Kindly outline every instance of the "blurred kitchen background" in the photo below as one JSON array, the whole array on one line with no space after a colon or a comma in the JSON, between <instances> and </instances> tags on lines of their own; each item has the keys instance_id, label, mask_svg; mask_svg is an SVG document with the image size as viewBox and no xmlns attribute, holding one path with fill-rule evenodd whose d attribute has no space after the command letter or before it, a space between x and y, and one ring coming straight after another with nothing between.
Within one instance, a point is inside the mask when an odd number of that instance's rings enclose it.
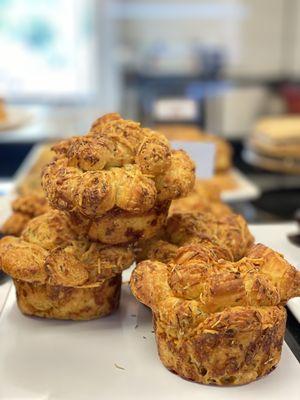
<instances>
[{"instance_id":1,"label":"blurred kitchen background","mask_svg":"<svg viewBox=\"0 0 300 400\"><path fill-rule=\"evenodd\" d=\"M12 114L10 123L0 131L0 179L8 184L34 144L86 132L95 117L109 111L119 111L126 117L139 120L148 126L178 124L200 128L226 139L234 148L234 166L258 189L256 198L236 199L234 207L252 221L267 221L293 218L295 211L299 206L300 179L298 158L284 159L284 167L270 167L247 147L247 140L261 117L300 113L300 0L156 0L0 0L0 96Z\"/></svg>"}]
</instances>

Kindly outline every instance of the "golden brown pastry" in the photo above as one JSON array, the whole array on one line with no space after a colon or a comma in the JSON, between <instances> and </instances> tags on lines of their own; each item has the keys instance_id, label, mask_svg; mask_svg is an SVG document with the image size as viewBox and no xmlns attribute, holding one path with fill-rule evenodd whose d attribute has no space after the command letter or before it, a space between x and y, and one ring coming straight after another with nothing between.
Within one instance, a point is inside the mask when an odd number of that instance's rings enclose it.
<instances>
[{"instance_id":1,"label":"golden brown pastry","mask_svg":"<svg viewBox=\"0 0 300 400\"><path fill-rule=\"evenodd\" d=\"M168 140L172 140L193 141L199 141L201 136L204 132L199 127L193 124L179 124L176 123L172 124L159 124L155 125L155 128L166 136Z\"/></svg>"},{"instance_id":2,"label":"golden brown pastry","mask_svg":"<svg viewBox=\"0 0 300 400\"><path fill-rule=\"evenodd\" d=\"M208 180L204 180L196 179L194 187L192 193L196 193L199 197L207 199L210 202L220 202L221 200L221 191L219 187L212 182Z\"/></svg>"},{"instance_id":3,"label":"golden brown pastry","mask_svg":"<svg viewBox=\"0 0 300 400\"><path fill-rule=\"evenodd\" d=\"M145 213L141 214L135 214L116 208L109 211L102 216L90 220L83 216L77 213L68 213L73 224L73 228L80 237L87 237L91 240L97 241L108 244L117 244L135 242L138 240L146 240L156 235L159 230L163 227L167 219L170 203L169 201L159 204L157 204L151 209Z\"/></svg>"},{"instance_id":4,"label":"golden brown pastry","mask_svg":"<svg viewBox=\"0 0 300 400\"><path fill-rule=\"evenodd\" d=\"M84 240L78 240L68 217L60 211L53 210L33 219L28 223L20 238L8 236L3 238L0 242L0 263L2 270L13 278L16 287L18 306L24 314L50 318L80 320L96 318L109 314L118 307L121 283L121 272L133 263L133 253L129 247L115 246L109 246Z\"/></svg>"},{"instance_id":5,"label":"golden brown pastry","mask_svg":"<svg viewBox=\"0 0 300 400\"><path fill-rule=\"evenodd\" d=\"M171 261L175 256L179 246L167 241L165 232L163 230L159 235L151 239L147 240L142 240L138 241L134 247L135 257L136 261L139 262L147 259L160 261L167 263Z\"/></svg>"},{"instance_id":6,"label":"golden brown pastry","mask_svg":"<svg viewBox=\"0 0 300 400\"><path fill-rule=\"evenodd\" d=\"M2 122L6 121L7 117L7 115L4 99L0 98L0 122Z\"/></svg>"},{"instance_id":7,"label":"golden brown pastry","mask_svg":"<svg viewBox=\"0 0 300 400\"><path fill-rule=\"evenodd\" d=\"M220 192L237 189L239 185L235 176L233 172L231 171L225 171L223 172L219 172L217 173L212 177L208 180L199 180L200 183L204 183L209 182L215 186L216 187L217 187Z\"/></svg>"},{"instance_id":8,"label":"golden brown pastry","mask_svg":"<svg viewBox=\"0 0 300 400\"><path fill-rule=\"evenodd\" d=\"M279 362L285 329L286 313L283 306L288 299L300 295L300 272L290 265L281 255L262 245L255 245L246 251L245 257L237 261L227 260L221 248L209 241L185 246L179 249L174 259L167 265L158 261L144 261L137 266L131 277L131 289L137 299L151 308L154 316L154 325L159 355L164 365L170 370L187 379L206 384L227 385L238 385L248 383L271 372Z\"/></svg>"},{"instance_id":9,"label":"golden brown pastry","mask_svg":"<svg viewBox=\"0 0 300 400\"><path fill-rule=\"evenodd\" d=\"M42 182L48 201L53 207L63 211L76 212L84 215L89 218L94 218L103 214L115 207L134 213L139 213L146 212L154 206L157 194L154 181L141 173L140 169L135 165L128 164L121 168L113 168L109 170L97 171L89 171L83 172L76 168L67 166L67 159L63 159L54 161L48 165L44 171Z\"/></svg>"},{"instance_id":10,"label":"golden brown pastry","mask_svg":"<svg viewBox=\"0 0 300 400\"><path fill-rule=\"evenodd\" d=\"M186 197L180 198L172 201L171 206L169 212L171 214L175 213L198 212L206 212L213 213L214 215L222 217L222 216L232 212L229 206L221 202L220 194L221 192L217 186L213 183L209 181L204 181L196 180L195 185L193 189L190 194Z\"/></svg>"},{"instance_id":11,"label":"golden brown pastry","mask_svg":"<svg viewBox=\"0 0 300 400\"><path fill-rule=\"evenodd\" d=\"M99 133L103 132L103 129L105 125L109 122L122 119L121 115L118 113L113 113L115 112L111 113L108 113L96 119L93 123L91 127L91 131L96 133L99 132Z\"/></svg>"},{"instance_id":12,"label":"golden brown pastry","mask_svg":"<svg viewBox=\"0 0 300 400\"><path fill-rule=\"evenodd\" d=\"M31 194L25 195L20 196L12 202L12 208L13 212L11 216L7 219L1 228L1 234L7 235L20 236L20 235L27 224L31 219L37 216L41 215L50 210L50 207L44 195L38 191L34 192L34 190Z\"/></svg>"},{"instance_id":13,"label":"golden brown pastry","mask_svg":"<svg viewBox=\"0 0 300 400\"><path fill-rule=\"evenodd\" d=\"M33 191L35 193L39 192L43 196L43 191L41 185L41 171L43 167L47 164L53 159L54 155L53 151L51 149L52 144L46 144L42 146L37 159L34 164L26 175L22 180L22 181L17 184L17 191L19 195L31 195Z\"/></svg>"},{"instance_id":14,"label":"golden brown pastry","mask_svg":"<svg viewBox=\"0 0 300 400\"><path fill-rule=\"evenodd\" d=\"M220 247L226 251L230 260L237 260L241 258L252 243L254 239L249 230L245 220L242 216L233 213L220 217L207 213L186 213L184 214L174 214L168 219L166 229L166 238L172 243L181 246L185 244L204 242L208 241Z\"/></svg>"},{"instance_id":15,"label":"golden brown pastry","mask_svg":"<svg viewBox=\"0 0 300 400\"><path fill-rule=\"evenodd\" d=\"M254 240L243 217L232 212L220 217L208 212L198 212L194 213L182 213L174 214L169 217L165 226L156 237L149 240L139 241L135 249L137 261L149 259L165 262L169 262L174 256L178 247L188 244L197 243L204 243L207 249L211 244L214 249L216 245L225 258L233 261L241 258L252 244Z\"/></svg>"},{"instance_id":16,"label":"golden brown pastry","mask_svg":"<svg viewBox=\"0 0 300 400\"><path fill-rule=\"evenodd\" d=\"M4 223L1 227L0 232L3 236L4 235L21 236L20 235L27 224L31 219L30 215L18 212L13 212L13 213Z\"/></svg>"},{"instance_id":17,"label":"golden brown pastry","mask_svg":"<svg viewBox=\"0 0 300 400\"><path fill-rule=\"evenodd\" d=\"M249 141L250 146L260 153L264 155L273 157L299 159L300 157L300 118L296 115L283 115L285 116L270 117L264 118L258 121L252 134Z\"/></svg>"},{"instance_id":18,"label":"golden brown pastry","mask_svg":"<svg viewBox=\"0 0 300 400\"><path fill-rule=\"evenodd\" d=\"M173 150L171 153L171 163L169 168L164 172L160 174L155 177L155 184L157 191L157 201L162 202L162 201L171 200L186 196L192 189L194 185L195 178L194 176L195 168L194 164L186 153L182 150Z\"/></svg>"},{"instance_id":19,"label":"golden brown pastry","mask_svg":"<svg viewBox=\"0 0 300 400\"><path fill-rule=\"evenodd\" d=\"M53 149L58 156L44 170L42 180L42 186L51 205L59 210L78 213L92 219L98 217L115 208L138 214L145 213L154 207L157 202L163 202L186 195L194 185L194 164L184 151L171 151L167 140L162 134L142 127L137 122L124 120L116 114L109 114L97 120L88 134L82 137L75 137L56 145Z\"/></svg>"},{"instance_id":20,"label":"golden brown pastry","mask_svg":"<svg viewBox=\"0 0 300 400\"><path fill-rule=\"evenodd\" d=\"M198 196L192 195L185 198L179 199L171 203L169 214L171 215L174 213L181 213L196 212L211 213L217 216L221 217L232 212L229 206L222 202L210 202L201 200Z\"/></svg>"}]
</instances>

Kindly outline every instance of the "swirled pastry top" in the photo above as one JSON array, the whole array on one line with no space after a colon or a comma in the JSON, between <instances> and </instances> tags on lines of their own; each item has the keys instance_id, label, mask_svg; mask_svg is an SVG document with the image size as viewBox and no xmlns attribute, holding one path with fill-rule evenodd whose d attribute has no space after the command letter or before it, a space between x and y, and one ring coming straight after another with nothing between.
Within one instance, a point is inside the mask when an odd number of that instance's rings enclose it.
<instances>
[{"instance_id":1,"label":"swirled pastry top","mask_svg":"<svg viewBox=\"0 0 300 400\"><path fill-rule=\"evenodd\" d=\"M202 243L184 246L179 249L174 259L167 265L161 262L148 260L140 263L132 274L131 283L131 288L135 296L143 303L151 307L154 312L162 313L170 319L175 318L175 314L179 312L190 323L201 320L211 313L220 312L231 307L265 307L285 304L289 299L300 295L300 273L284 259L282 255L261 244L254 245L246 252L244 257L237 261L225 259L220 247ZM185 312L190 316L190 320L186 317ZM181 324L182 320L179 315Z\"/></svg>"},{"instance_id":2,"label":"swirled pastry top","mask_svg":"<svg viewBox=\"0 0 300 400\"><path fill-rule=\"evenodd\" d=\"M170 209L170 214L177 213L200 212L205 212L212 213L217 216L221 217L226 214L231 213L230 207L221 201L221 192L217 185L209 181L204 181L196 180L193 190L189 193L187 197L183 197L172 201Z\"/></svg>"},{"instance_id":3,"label":"swirled pastry top","mask_svg":"<svg viewBox=\"0 0 300 400\"><path fill-rule=\"evenodd\" d=\"M46 283L52 285L73 286L71 287L93 285L102 280L120 273L133 263L133 254L130 248L119 246L109 246L84 240L77 240L69 220L65 214L55 209L31 220L27 225L20 238L8 236L0 240L0 265L3 271L14 278L29 282Z\"/></svg>"},{"instance_id":4,"label":"swirled pastry top","mask_svg":"<svg viewBox=\"0 0 300 400\"><path fill-rule=\"evenodd\" d=\"M170 261L176 253L178 247L189 244L196 243L204 243L207 250L212 247L222 257L232 261L239 260L253 243L253 238L243 217L232 212L228 212L223 217L217 216L211 212L197 212L195 213L179 213L171 215L168 219L165 227L158 237L139 243L137 254L137 258L140 260L148 258L164 262Z\"/></svg>"},{"instance_id":5,"label":"swirled pastry top","mask_svg":"<svg viewBox=\"0 0 300 400\"><path fill-rule=\"evenodd\" d=\"M55 208L66 211L77 211L89 217L100 216L114 207L135 213L145 212L154 206L155 202L160 202L184 196L193 188L195 176L193 163L184 151L171 150L167 139L160 133L140 126L137 122L122 119L118 114L108 114L99 119L93 124L89 133L81 137L75 137L57 144L53 149L58 156L43 170L42 185L50 204Z\"/></svg>"},{"instance_id":6,"label":"swirled pastry top","mask_svg":"<svg viewBox=\"0 0 300 400\"><path fill-rule=\"evenodd\" d=\"M227 258L231 260L237 260L241 258L249 247L253 242L253 237L249 230L245 220L241 215L231 213L226 214L222 217L217 217L211 213L196 213L174 214L168 220L166 230L168 239L173 243L180 246L186 244L203 242L208 241L222 248L228 254Z\"/></svg>"}]
</instances>

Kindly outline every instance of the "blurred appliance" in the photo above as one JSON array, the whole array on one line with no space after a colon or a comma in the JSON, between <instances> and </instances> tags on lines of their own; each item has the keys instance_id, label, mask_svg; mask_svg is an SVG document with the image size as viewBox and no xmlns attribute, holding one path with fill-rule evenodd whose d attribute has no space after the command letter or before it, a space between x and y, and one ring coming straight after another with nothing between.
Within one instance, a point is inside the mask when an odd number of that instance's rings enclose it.
<instances>
[{"instance_id":1,"label":"blurred appliance","mask_svg":"<svg viewBox=\"0 0 300 400\"><path fill-rule=\"evenodd\" d=\"M153 76L179 75L180 76L198 76L214 78L220 75L224 66L225 54L224 48L206 45L192 41L187 41L177 42L160 40L145 46L143 50L139 55L139 60L138 71L143 74ZM137 57L131 57L132 60Z\"/></svg>"},{"instance_id":2,"label":"blurred appliance","mask_svg":"<svg viewBox=\"0 0 300 400\"><path fill-rule=\"evenodd\" d=\"M193 121L197 120L199 116L199 112L198 105L196 101L191 99L178 97L169 97L167 98L160 98L154 101L152 109L153 119L158 122L169 121Z\"/></svg>"},{"instance_id":3,"label":"blurred appliance","mask_svg":"<svg viewBox=\"0 0 300 400\"><path fill-rule=\"evenodd\" d=\"M222 92L217 96L207 98L205 106L205 112L206 130L216 133L229 138L243 138L253 127L257 118L266 111L266 104L270 96L269 90L265 86L255 85L257 86L234 87L228 88L228 90Z\"/></svg>"}]
</instances>

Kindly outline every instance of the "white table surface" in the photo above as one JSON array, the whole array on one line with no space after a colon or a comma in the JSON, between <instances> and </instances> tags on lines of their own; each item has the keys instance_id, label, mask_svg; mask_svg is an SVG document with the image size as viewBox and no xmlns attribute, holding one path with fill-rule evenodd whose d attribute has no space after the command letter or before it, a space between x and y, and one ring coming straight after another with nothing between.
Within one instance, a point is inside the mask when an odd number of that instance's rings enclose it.
<instances>
[{"instance_id":1,"label":"white table surface","mask_svg":"<svg viewBox=\"0 0 300 400\"><path fill-rule=\"evenodd\" d=\"M172 400L176 399L229 400L285 400L287 396L292 399L299 399L299 387L300 365L288 347L284 343L282 359L277 369L268 376L246 386L226 388L210 387L193 383L182 379L166 370L158 358L154 336L152 330L152 320L150 310L138 303L130 293L127 283L123 284L121 306L119 311L113 315L99 320L86 322L52 321L22 316L16 305L14 288L9 289L10 283L6 281L5 285L0 285L0 311L6 298L5 305L0 315L0 400L30 400L129 399L143 399ZM296 227L292 224L274 224L249 226L257 239L284 253L290 261L297 259L298 249L286 245L284 238L285 233ZM130 271L126 271L123 278L126 282L129 278Z\"/></svg>"},{"instance_id":2,"label":"white table surface","mask_svg":"<svg viewBox=\"0 0 300 400\"><path fill-rule=\"evenodd\" d=\"M145 399L169 400L180 399L225 400L285 400L287 395L292 399L299 399L299 385L300 367L297 360L284 343L281 363L270 375L248 385L226 388L206 386L187 381L169 372L161 363L157 354L150 310L138 303L130 293L127 285L123 285L121 306L118 312L111 316L99 320L83 322L53 321L26 317L21 314L16 306L14 290L11 290L4 310L0 317L0 400L39 400L120 399L124 400Z\"/></svg>"}]
</instances>

